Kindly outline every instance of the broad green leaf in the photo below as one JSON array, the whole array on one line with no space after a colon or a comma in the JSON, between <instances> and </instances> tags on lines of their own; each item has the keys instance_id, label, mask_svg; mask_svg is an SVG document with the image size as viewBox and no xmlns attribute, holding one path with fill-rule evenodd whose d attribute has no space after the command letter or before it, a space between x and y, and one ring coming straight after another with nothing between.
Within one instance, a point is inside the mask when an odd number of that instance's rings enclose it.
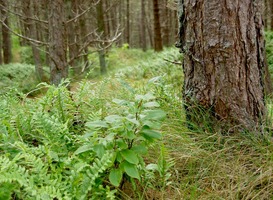
<instances>
[{"instance_id":1,"label":"broad green leaf","mask_svg":"<svg viewBox=\"0 0 273 200\"><path fill-rule=\"evenodd\" d=\"M122 139L118 139L116 142L117 146L121 149L127 149L128 147L127 143Z\"/></svg>"},{"instance_id":2,"label":"broad green leaf","mask_svg":"<svg viewBox=\"0 0 273 200\"><path fill-rule=\"evenodd\" d=\"M128 101L119 99L114 99L111 101L119 105L127 105L130 103Z\"/></svg>"},{"instance_id":3,"label":"broad green leaf","mask_svg":"<svg viewBox=\"0 0 273 200\"><path fill-rule=\"evenodd\" d=\"M116 122L116 121L121 119L122 117L118 115L110 115L106 117L105 116L105 121L109 123L113 123Z\"/></svg>"},{"instance_id":4,"label":"broad green leaf","mask_svg":"<svg viewBox=\"0 0 273 200\"><path fill-rule=\"evenodd\" d=\"M166 118L166 113L164 111L160 110L148 110L150 111L146 111L145 114L146 114L145 119L150 120L150 119L155 120L162 120Z\"/></svg>"},{"instance_id":5,"label":"broad green leaf","mask_svg":"<svg viewBox=\"0 0 273 200\"><path fill-rule=\"evenodd\" d=\"M119 169L112 169L110 172L109 177L110 183L117 187L118 187L122 179L122 171Z\"/></svg>"},{"instance_id":6,"label":"broad green leaf","mask_svg":"<svg viewBox=\"0 0 273 200\"><path fill-rule=\"evenodd\" d=\"M78 148L74 153L76 155L83 153L87 151L89 151L93 149L93 146L89 144L85 145L84 145Z\"/></svg>"},{"instance_id":7,"label":"broad green leaf","mask_svg":"<svg viewBox=\"0 0 273 200\"><path fill-rule=\"evenodd\" d=\"M123 136L127 139L128 139L132 140L136 138L136 136L133 131L127 130L129 131L124 132Z\"/></svg>"},{"instance_id":8,"label":"broad green leaf","mask_svg":"<svg viewBox=\"0 0 273 200\"><path fill-rule=\"evenodd\" d=\"M144 104L143 103L143 107L148 108L160 107L160 105L156 102L148 102Z\"/></svg>"},{"instance_id":9,"label":"broad green leaf","mask_svg":"<svg viewBox=\"0 0 273 200\"><path fill-rule=\"evenodd\" d=\"M96 153L99 158L102 158L105 152L104 146L101 144L97 144L99 145L95 145L93 148L94 152Z\"/></svg>"},{"instance_id":10,"label":"broad green leaf","mask_svg":"<svg viewBox=\"0 0 273 200\"><path fill-rule=\"evenodd\" d=\"M143 123L143 124L148 126L152 129L160 129L161 125L161 122L157 121L144 120Z\"/></svg>"},{"instance_id":11,"label":"broad green leaf","mask_svg":"<svg viewBox=\"0 0 273 200\"><path fill-rule=\"evenodd\" d=\"M124 150L123 150L120 152L123 158L130 163L134 164L138 164L139 162L139 160L137 154L132 150L126 149Z\"/></svg>"},{"instance_id":12,"label":"broad green leaf","mask_svg":"<svg viewBox=\"0 0 273 200\"><path fill-rule=\"evenodd\" d=\"M151 140L155 139L159 139L163 136L162 135L161 133L151 129L147 128L147 126L143 126L145 127L140 131L142 132L140 132L142 136L146 139L151 141Z\"/></svg>"},{"instance_id":13,"label":"broad green leaf","mask_svg":"<svg viewBox=\"0 0 273 200\"><path fill-rule=\"evenodd\" d=\"M146 167L147 170L155 171L156 169L158 172L158 165L156 164L148 164Z\"/></svg>"},{"instance_id":14,"label":"broad green leaf","mask_svg":"<svg viewBox=\"0 0 273 200\"><path fill-rule=\"evenodd\" d=\"M124 162L124 170L126 173L128 175L133 178L140 179L139 172L136 166L136 165L126 162Z\"/></svg>"},{"instance_id":15,"label":"broad green leaf","mask_svg":"<svg viewBox=\"0 0 273 200\"><path fill-rule=\"evenodd\" d=\"M93 128L95 129L98 128L107 128L108 126L106 122L105 121L97 120L99 121L87 122L86 125L88 128Z\"/></svg>"},{"instance_id":16,"label":"broad green leaf","mask_svg":"<svg viewBox=\"0 0 273 200\"><path fill-rule=\"evenodd\" d=\"M135 153L140 154L147 154L148 151L146 146L144 145L136 145L138 146L133 146L131 150L133 150Z\"/></svg>"},{"instance_id":17,"label":"broad green leaf","mask_svg":"<svg viewBox=\"0 0 273 200\"><path fill-rule=\"evenodd\" d=\"M138 126L140 125L139 121L135 120L137 119L126 117L125 119L134 124Z\"/></svg>"},{"instance_id":18,"label":"broad green leaf","mask_svg":"<svg viewBox=\"0 0 273 200\"><path fill-rule=\"evenodd\" d=\"M151 93L148 93L144 95L136 95L135 100L138 101L142 100L147 101L151 101L149 100L155 99L155 95L154 97Z\"/></svg>"}]
</instances>

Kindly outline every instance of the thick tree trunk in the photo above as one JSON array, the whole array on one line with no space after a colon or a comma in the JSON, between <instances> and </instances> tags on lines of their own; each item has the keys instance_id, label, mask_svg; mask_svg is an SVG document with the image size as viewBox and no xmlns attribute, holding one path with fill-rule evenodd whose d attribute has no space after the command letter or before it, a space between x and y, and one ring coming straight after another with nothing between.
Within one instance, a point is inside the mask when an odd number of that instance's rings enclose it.
<instances>
[{"instance_id":1,"label":"thick tree trunk","mask_svg":"<svg viewBox=\"0 0 273 200\"><path fill-rule=\"evenodd\" d=\"M158 0L153 0L154 12L154 47L155 51L157 51L158 52L163 50L162 38L161 33L161 29L159 13L159 7Z\"/></svg>"},{"instance_id":2,"label":"thick tree trunk","mask_svg":"<svg viewBox=\"0 0 273 200\"><path fill-rule=\"evenodd\" d=\"M9 22L8 15L5 9L6 8L8 7L6 0L0 0L0 6L1 4L0 12L1 10L1 15L4 25L2 25L2 38L3 44L2 42L3 54L3 60L6 65L12 61L12 50L11 52L12 47L11 40L11 36L10 32L6 26L10 27L9 26Z\"/></svg>"},{"instance_id":3,"label":"thick tree trunk","mask_svg":"<svg viewBox=\"0 0 273 200\"><path fill-rule=\"evenodd\" d=\"M62 0L50 0L49 5L49 11L50 9L49 18L49 47L50 67L51 83L55 85L59 85L60 84L62 79L64 79L68 77L68 67L66 54L67 50L65 37L64 16L64 1Z\"/></svg>"},{"instance_id":4,"label":"thick tree trunk","mask_svg":"<svg viewBox=\"0 0 273 200\"><path fill-rule=\"evenodd\" d=\"M188 119L199 126L205 126L204 115L208 115L212 119L218 120L219 123L212 123L211 126L216 129L217 124L224 128L233 128L240 126L251 131L260 126L266 112L264 100L264 75L265 67L264 48L263 25L261 18L262 12L258 6L256 1L250 0L216 0L180 0L179 10L180 30L180 40L179 46L184 53L184 61L183 65L184 73L184 98Z\"/></svg>"}]
</instances>

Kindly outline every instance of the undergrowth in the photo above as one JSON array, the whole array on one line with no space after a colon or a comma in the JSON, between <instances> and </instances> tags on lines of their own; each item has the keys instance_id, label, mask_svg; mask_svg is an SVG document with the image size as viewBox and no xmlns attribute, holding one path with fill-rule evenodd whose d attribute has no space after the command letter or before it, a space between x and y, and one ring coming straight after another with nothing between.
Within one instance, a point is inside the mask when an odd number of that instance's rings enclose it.
<instances>
[{"instance_id":1,"label":"undergrowth","mask_svg":"<svg viewBox=\"0 0 273 200\"><path fill-rule=\"evenodd\" d=\"M223 135L219 133L189 131L186 126L181 95L183 77L180 66L172 63L180 62L181 58L177 50L172 48L158 54L154 54L148 58L143 57L142 61L137 63L131 60L131 65L113 70L108 76L96 81L84 80L73 86L71 91L66 90L67 81L57 88L46 84L41 84L37 88L47 88L47 93L43 96L36 99L28 99L25 94L12 90L1 97L0 104L0 140L0 199L148 199L192 199L273 199L273 193L273 148L271 136L264 136L258 133L254 134L243 133L235 135ZM137 55L136 49L132 54ZM124 57L130 55L124 53Z\"/></svg>"}]
</instances>

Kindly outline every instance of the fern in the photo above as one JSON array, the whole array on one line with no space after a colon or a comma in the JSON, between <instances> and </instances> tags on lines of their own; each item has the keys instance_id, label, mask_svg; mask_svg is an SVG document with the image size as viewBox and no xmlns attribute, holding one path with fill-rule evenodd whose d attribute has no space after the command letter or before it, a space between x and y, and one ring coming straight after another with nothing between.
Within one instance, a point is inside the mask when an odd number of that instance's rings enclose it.
<instances>
[{"instance_id":1,"label":"fern","mask_svg":"<svg viewBox=\"0 0 273 200\"><path fill-rule=\"evenodd\" d=\"M84 176L83 178L79 192L77 194L77 199L86 199L90 190L92 194L92 191L93 187L96 183L96 181L100 176L103 173L112 166L113 162L114 154L109 152L106 152L100 160L96 158L93 163L92 166L88 166L84 173L88 176Z\"/></svg>"}]
</instances>

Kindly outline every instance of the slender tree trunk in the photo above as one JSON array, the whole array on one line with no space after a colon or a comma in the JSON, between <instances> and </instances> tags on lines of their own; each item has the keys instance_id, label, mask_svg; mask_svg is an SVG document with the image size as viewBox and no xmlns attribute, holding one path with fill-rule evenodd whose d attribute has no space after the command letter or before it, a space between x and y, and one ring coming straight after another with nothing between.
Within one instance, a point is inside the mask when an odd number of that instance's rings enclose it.
<instances>
[{"instance_id":1,"label":"slender tree trunk","mask_svg":"<svg viewBox=\"0 0 273 200\"><path fill-rule=\"evenodd\" d=\"M67 31L69 44L69 57L72 61L70 64L73 69L74 69L74 73L75 75L79 75L81 70L80 65L80 58L75 58L78 56L80 48L80 34L81 36L80 20L79 18L75 18L80 12L79 9L79 0L72 0L71 2L71 6L69 15L69 19L76 19L68 24L70 26L69 27ZM81 16L80 18L84 17L85 16Z\"/></svg>"},{"instance_id":2,"label":"slender tree trunk","mask_svg":"<svg viewBox=\"0 0 273 200\"><path fill-rule=\"evenodd\" d=\"M0 65L4 64L3 63L3 59L2 50L3 47L2 42L2 35L0 34ZM2 26L0 26L0 33L3 33L2 32ZM2 18L1 11L0 13L0 17Z\"/></svg>"},{"instance_id":3,"label":"slender tree trunk","mask_svg":"<svg viewBox=\"0 0 273 200\"><path fill-rule=\"evenodd\" d=\"M250 0L241 0L234 4L234 0L194 0L190 1L186 0L180 0L179 8L180 32L180 41L179 45L184 54L184 61L183 65L184 73L184 98L188 120L200 127L204 126L208 122L204 119L207 114L210 118L218 121L218 123L211 123L210 126L214 128L218 125L226 130L232 128L237 129L239 125L248 130L253 131L261 124L266 112L264 98L264 74L265 68L264 47L263 26L261 18L262 12L259 6L262 2L257 2Z\"/></svg>"},{"instance_id":4,"label":"slender tree trunk","mask_svg":"<svg viewBox=\"0 0 273 200\"><path fill-rule=\"evenodd\" d=\"M125 40L127 44L131 45L130 44L130 0L126 0L126 30L125 34L126 40Z\"/></svg>"},{"instance_id":5,"label":"slender tree trunk","mask_svg":"<svg viewBox=\"0 0 273 200\"><path fill-rule=\"evenodd\" d=\"M141 44L142 50L145 51L147 50L146 39L146 33L145 20L146 16L145 7L145 0L141 0L141 22L140 27L141 31L140 29L141 33L141 42L140 40Z\"/></svg>"},{"instance_id":6,"label":"slender tree trunk","mask_svg":"<svg viewBox=\"0 0 273 200\"><path fill-rule=\"evenodd\" d=\"M158 52L163 50L162 38L161 33L161 29L159 13L159 7L158 0L153 0L154 12L154 47L155 51L157 51Z\"/></svg>"},{"instance_id":7,"label":"slender tree trunk","mask_svg":"<svg viewBox=\"0 0 273 200\"><path fill-rule=\"evenodd\" d=\"M105 40L105 29L104 16L103 3L101 0L97 5L97 19L98 31L102 40ZM105 58L105 52L104 45L105 44L101 43L99 53L100 68L101 74L105 74L107 72Z\"/></svg>"},{"instance_id":8,"label":"slender tree trunk","mask_svg":"<svg viewBox=\"0 0 273 200\"><path fill-rule=\"evenodd\" d=\"M66 45L64 21L64 1L62 0L50 0L49 3L49 47L50 67L51 83L55 85L59 85L60 84L62 79L64 79L68 77L68 67L66 53L66 49L67 49Z\"/></svg>"},{"instance_id":9,"label":"slender tree trunk","mask_svg":"<svg viewBox=\"0 0 273 200\"><path fill-rule=\"evenodd\" d=\"M271 18L270 23L270 28L272 32L273 30L273 0L269 0L270 10L270 20Z\"/></svg>"},{"instance_id":10,"label":"slender tree trunk","mask_svg":"<svg viewBox=\"0 0 273 200\"><path fill-rule=\"evenodd\" d=\"M9 18L7 13L5 9L8 8L8 5L6 0L0 0L1 9L0 7L1 12L1 16L5 25L2 25L2 38L3 44L2 42L3 52L3 60L6 65L12 61L12 51L11 36L10 32L6 26L10 26L9 22Z\"/></svg>"},{"instance_id":11,"label":"slender tree trunk","mask_svg":"<svg viewBox=\"0 0 273 200\"><path fill-rule=\"evenodd\" d=\"M167 0L165 0L164 2L163 0L162 11L162 19L163 17L162 23L163 23L162 27L163 37L162 36L163 41L163 45L166 46L170 46L170 42L169 35L170 37L170 32L169 28L170 20L168 16L169 16L169 9L167 7Z\"/></svg>"}]
</instances>

